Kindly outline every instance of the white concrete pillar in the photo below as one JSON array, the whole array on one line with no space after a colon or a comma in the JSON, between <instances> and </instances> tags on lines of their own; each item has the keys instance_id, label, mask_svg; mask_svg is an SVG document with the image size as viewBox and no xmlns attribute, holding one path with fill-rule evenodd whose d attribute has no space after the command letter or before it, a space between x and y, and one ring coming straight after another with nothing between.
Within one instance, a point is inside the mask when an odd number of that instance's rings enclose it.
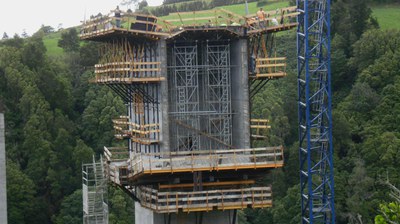
<instances>
[{"instance_id":1,"label":"white concrete pillar","mask_svg":"<svg viewBox=\"0 0 400 224\"><path fill-rule=\"evenodd\" d=\"M6 164L5 143L5 131L4 114L0 112L0 223L5 224L7 224L7 199L6 180Z\"/></svg>"}]
</instances>

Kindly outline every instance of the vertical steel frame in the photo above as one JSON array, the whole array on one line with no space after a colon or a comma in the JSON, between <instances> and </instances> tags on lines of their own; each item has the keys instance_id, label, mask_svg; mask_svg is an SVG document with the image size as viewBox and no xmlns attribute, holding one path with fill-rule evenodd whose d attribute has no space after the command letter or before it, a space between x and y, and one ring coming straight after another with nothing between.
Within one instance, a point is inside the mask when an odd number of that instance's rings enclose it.
<instances>
[{"instance_id":1,"label":"vertical steel frame","mask_svg":"<svg viewBox=\"0 0 400 224\"><path fill-rule=\"evenodd\" d=\"M298 10L300 13L298 17L297 43L298 67L298 99L299 133L300 179L301 191L301 205L302 223L335 223L334 196L333 161L332 130L331 95L330 43L330 0L296 0Z\"/></svg>"},{"instance_id":2,"label":"vertical steel frame","mask_svg":"<svg viewBox=\"0 0 400 224\"><path fill-rule=\"evenodd\" d=\"M193 112L195 114L200 110L199 85L198 51L196 43L183 46L174 46L172 50L173 52L171 70L172 71L169 78L170 84L170 110L175 113L173 119L191 127L196 130L200 129L200 120L198 116L193 116ZM170 133L174 136L171 136L172 150L181 151L188 151L199 150L199 145L200 139L199 135L176 124L173 120L169 128L171 128Z\"/></svg>"},{"instance_id":3,"label":"vertical steel frame","mask_svg":"<svg viewBox=\"0 0 400 224\"><path fill-rule=\"evenodd\" d=\"M232 131L231 108L231 90L230 57L230 48L229 44L217 45L211 45L207 44L207 58L206 75L205 77L206 81L205 85L207 89L204 94L205 96L206 110L212 111L216 114L208 116L208 124L207 130L210 135L228 144L231 144ZM216 144L212 141L208 141L212 144L211 149L216 148L226 148L226 146L220 144Z\"/></svg>"},{"instance_id":4,"label":"vertical steel frame","mask_svg":"<svg viewBox=\"0 0 400 224\"><path fill-rule=\"evenodd\" d=\"M199 150L222 149L228 148L232 141L232 121L231 98L231 77L230 54L230 44L218 42L214 43L206 42L194 42L173 44L171 51L171 60L168 66L169 69L168 78L170 88L169 101L169 115L172 120L170 126L171 151L188 151Z\"/></svg>"}]
</instances>

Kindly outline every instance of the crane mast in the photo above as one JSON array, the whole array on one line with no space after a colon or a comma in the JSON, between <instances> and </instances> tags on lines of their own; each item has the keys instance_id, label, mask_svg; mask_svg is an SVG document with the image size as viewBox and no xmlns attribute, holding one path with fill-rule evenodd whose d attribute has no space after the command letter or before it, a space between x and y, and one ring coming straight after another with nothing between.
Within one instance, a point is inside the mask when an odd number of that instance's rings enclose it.
<instances>
[{"instance_id":1,"label":"crane mast","mask_svg":"<svg viewBox=\"0 0 400 224\"><path fill-rule=\"evenodd\" d=\"M296 0L297 8L299 13L298 18L297 41L298 73L298 101L299 135L300 177L302 223L325 223L335 224L334 196L333 161L332 131L331 94L330 41L330 0Z\"/></svg>"}]
</instances>

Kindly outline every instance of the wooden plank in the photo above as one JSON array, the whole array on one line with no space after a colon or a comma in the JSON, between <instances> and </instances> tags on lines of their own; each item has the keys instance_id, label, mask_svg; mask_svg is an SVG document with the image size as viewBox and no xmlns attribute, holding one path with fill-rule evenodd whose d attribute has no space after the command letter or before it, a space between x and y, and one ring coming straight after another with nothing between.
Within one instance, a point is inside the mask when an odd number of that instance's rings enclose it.
<instances>
[{"instance_id":1,"label":"wooden plank","mask_svg":"<svg viewBox=\"0 0 400 224\"><path fill-rule=\"evenodd\" d=\"M287 74L284 72L280 72L278 73L268 73L256 74L256 78L270 78L281 77L285 77Z\"/></svg>"},{"instance_id":2,"label":"wooden plank","mask_svg":"<svg viewBox=\"0 0 400 224\"><path fill-rule=\"evenodd\" d=\"M212 167L208 167L180 168L175 168L165 167L165 169L160 169L144 170L143 173L146 174L150 174L171 173L180 173L185 172L206 171L218 171L225 170L223 171L232 170L253 169L272 168L283 167L283 160L277 160L276 162L272 161L271 162L266 164L265 161L263 164L257 163L249 163L246 165L237 165L231 164L226 166Z\"/></svg>"},{"instance_id":3,"label":"wooden plank","mask_svg":"<svg viewBox=\"0 0 400 224\"><path fill-rule=\"evenodd\" d=\"M141 82L157 82L165 80L165 78L164 77L152 78L144 78L146 77L140 78L113 78L104 77L100 78L96 78L95 82L100 83L120 82L128 83Z\"/></svg>"},{"instance_id":4,"label":"wooden plank","mask_svg":"<svg viewBox=\"0 0 400 224\"><path fill-rule=\"evenodd\" d=\"M250 128L259 129L269 129L272 127L269 125L250 125Z\"/></svg>"},{"instance_id":5,"label":"wooden plank","mask_svg":"<svg viewBox=\"0 0 400 224\"><path fill-rule=\"evenodd\" d=\"M187 21L191 21L206 20L215 19L214 15L213 17L200 17L180 19L176 19L166 20L169 22L178 22L182 21L183 22Z\"/></svg>"},{"instance_id":6,"label":"wooden plank","mask_svg":"<svg viewBox=\"0 0 400 224\"><path fill-rule=\"evenodd\" d=\"M269 121L269 119L250 119L251 122L263 122L268 123Z\"/></svg>"},{"instance_id":7,"label":"wooden plank","mask_svg":"<svg viewBox=\"0 0 400 224\"><path fill-rule=\"evenodd\" d=\"M279 63L277 64L264 64L256 65L256 68L267 68L280 67L284 67L287 65L284 63Z\"/></svg>"},{"instance_id":8,"label":"wooden plank","mask_svg":"<svg viewBox=\"0 0 400 224\"><path fill-rule=\"evenodd\" d=\"M256 182L254 180L245 180L241 181L232 181L216 182L202 183L202 187L217 186L236 185L253 184ZM179 188L192 188L194 185L194 183L189 183L185 184L177 184L159 185L159 189Z\"/></svg>"},{"instance_id":9,"label":"wooden plank","mask_svg":"<svg viewBox=\"0 0 400 224\"><path fill-rule=\"evenodd\" d=\"M259 61L273 61L282 60L286 60L286 57L271 57L269 58L256 58L257 63Z\"/></svg>"}]
</instances>

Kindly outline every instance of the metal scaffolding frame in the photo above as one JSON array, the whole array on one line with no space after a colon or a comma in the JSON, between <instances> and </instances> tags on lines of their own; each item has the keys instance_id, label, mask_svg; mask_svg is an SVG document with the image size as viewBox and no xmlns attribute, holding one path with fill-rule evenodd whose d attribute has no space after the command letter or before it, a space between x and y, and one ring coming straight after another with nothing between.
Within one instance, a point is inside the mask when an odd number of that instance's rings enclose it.
<instances>
[{"instance_id":1,"label":"metal scaffolding frame","mask_svg":"<svg viewBox=\"0 0 400 224\"><path fill-rule=\"evenodd\" d=\"M191 130L189 131L183 126L177 124L182 123L191 127L196 130L200 130L200 117L192 114L197 114L200 110L199 83L199 72L197 51L198 51L197 45L193 44L194 45L182 46L174 46L172 50L172 59L171 72L168 76L170 89L170 111L172 114L171 119L173 123L170 126L170 133L174 135L171 139L171 146L173 151L186 151L199 150L200 145L200 136Z\"/></svg>"},{"instance_id":2,"label":"metal scaffolding frame","mask_svg":"<svg viewBox=\"0 0 400 224\"><path fill-rule=\"evenodd\" d=\"M331 96L330 49L330 0L297 0L297 6L300 13L298 17L299 26L297 32L298 76L298 93L299 123L299 141L301 200L302 223L335 223L334 196L333 161L332 131Z\"/></svg>"},{"instance_id":3,"label":"metal scaffolding frame","mask_svg":"<svg viewBox=\"0 0 400 224\"><path fill-rule=\"evenodd\" d=\"M172 151L186 151L231 148L232 136L231 93L230 50L230 43L212 43L206 42L202 43L194 42L181 44L173 44L171 52L172 57L169 62L169 70L168 79L170 88L169 99L170 111L169 115L171 121L170 130Z\"/></svg>"},{"instance_id":4,"label":"metal scaffolding frame","mask_svg":"<svg viewBox=\"0 0 400 224\"><path fill-rule=\"evenodd\" d=\"M107 184L108 182L105 174L103 161L101 157L99 162L95 161L93 156L93 163L85 164L82 165L82 185L83 207L83 216L84 224L108 224Z\"/></svg>"},{"instance_id":5,"label":"metal scaffolding frame","mask_svg":"<svg viewBox=\"0 0 400 224\"><path fill-rule=\"evenodd\" d=\"M227 144L231 144L232 132L231 101L231 84L230 61L230 47L227 43L223 45L207 45L207 67L205 79L205 83L207 88L204 94L205 96L205 103L206 107L205 110L217 112L219 114L208 116L207 129L207 133L213 137L219 139ZM212 149L220 147L220 143L213 141L207 141L211 144L208 148Z\"/></svg>"}]
</instances>

